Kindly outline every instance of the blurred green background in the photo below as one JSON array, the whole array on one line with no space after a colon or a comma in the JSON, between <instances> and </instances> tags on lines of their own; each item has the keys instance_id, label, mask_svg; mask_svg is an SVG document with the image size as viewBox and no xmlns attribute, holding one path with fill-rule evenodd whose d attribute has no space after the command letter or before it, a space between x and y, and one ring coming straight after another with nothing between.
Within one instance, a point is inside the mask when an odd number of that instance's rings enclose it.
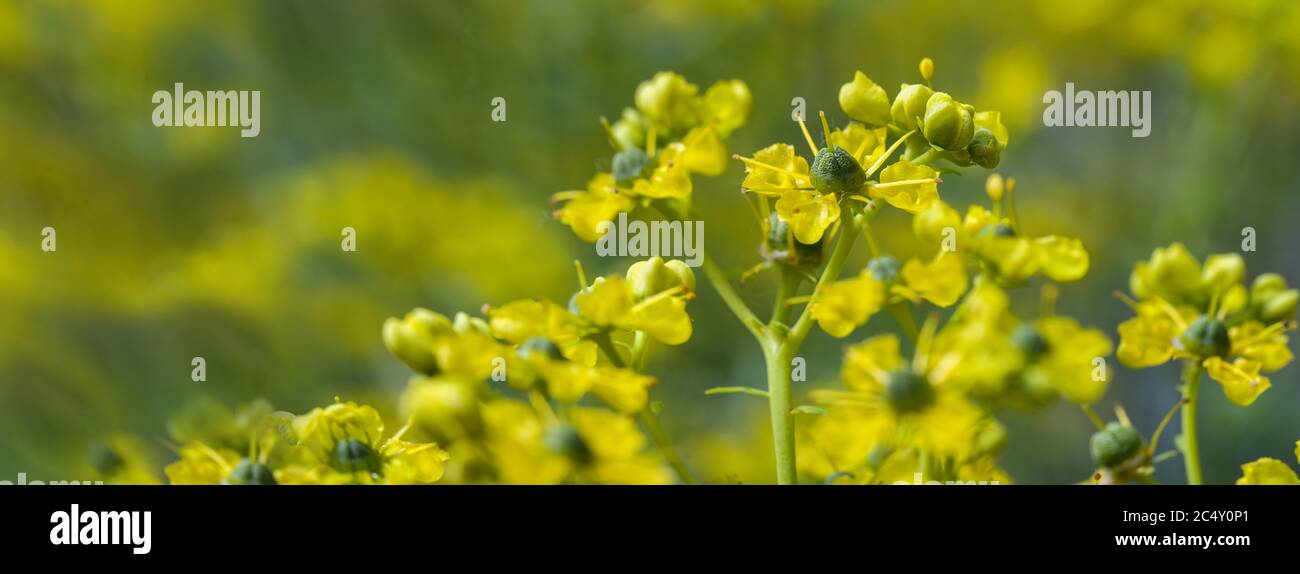
<instances>
[{"instance_id":1,"label":"blurred green background","mask_svg":"<svg viewBox=\"0 0 1300 574\"><path fill-rule=\"evenodd\" d=\"M839 86L859 68L890 90L917 79L916 64L924 55L936 59L936 85L983 109L1001 109L1013 136L998 171L1019 180L1020 214L1030 233L1080 236L1094 257L1085 280L1063 287L1059 310L1110 333L1130 312L1111 292L1127 288L1129 270L1155 247L1182 240L1197 255L1237 249L1245 225L1258 232L1258 251L1245 254L1250 275L1272 270L1299 281L1296 178L1286 175L1300 150L1300 3L1225 1L1025 0L998 2L745 0L380 2L302 0L200 2L46 1L0 0L0 477L69 478L92 445L117 432L164 437L167 418L200 394L237 404L260 396L297 413L339 396L389 405L405 382L406 369L386 353L378 335L383 319L422 305L448 314L536 294L564 302L576 287L571 261L581 259L591 273L621 272L630 261L601 258L550 216L549 193L581 187L610 153L597 121L630 105L635 85L660 70L675 70L701 86L732 77L750 83L754 115L730 140L731 151L748 153L775 141L801 143L789 106L796 95L843 122L835 99ZM682 442L688 463L713 481L772 481L762 402L749 396L702 396L707 386L763 384L761 355L710 288L689 306L697 332L687 345L651 355L668 431ZM1202 448L1207 482L1232 482L1240 464L1265 455L1289 461L1300 429L1300 388L1294 364L1273 377L1274 387L1249 409L1232 406L1214 384L1202 395ZM1088 420L1070 404L1005 416L1012 438L1002 463L1019 482L1074 482L1089 476ZM1042 94L1069 81L1084 89L1151 90L1154 104L1151 137L1134 140L1126 128L1043 129ZM178 82L190 89L261 90L261 136L244 140L234 128L154 128L151 95ZM707 223L706 244L730 270L754 264L758 230L738 193L739 164L720 178L696 178L696 202ZM1099 411L1121 402L1145 433L1176 400L1177 366L1133 372L1112 359L1116 377ZM811 385L837 377L842 342L817 334L805 351ZM914 246L908 217L896 210L880 217L883 247L907 254ZM959 208L982 199L983 171L946 179L940 193ZM357 229L358 252L339 250L341 227ZM1160 465L1158 480L1183 482L1180 462ZM57 229L58 252L40 251L42 227ZM189 381L193 356L207 359L207 382ZM508 121L491 122L491 99L507 98ZM745 289L756 305L772 296L765 281ZM1031 287L1017 295L1027 314L1038 302ZM862 332L895 328L884 316ZM161 463L167 450L149 442Z\"/></svg>"}]
</instances>

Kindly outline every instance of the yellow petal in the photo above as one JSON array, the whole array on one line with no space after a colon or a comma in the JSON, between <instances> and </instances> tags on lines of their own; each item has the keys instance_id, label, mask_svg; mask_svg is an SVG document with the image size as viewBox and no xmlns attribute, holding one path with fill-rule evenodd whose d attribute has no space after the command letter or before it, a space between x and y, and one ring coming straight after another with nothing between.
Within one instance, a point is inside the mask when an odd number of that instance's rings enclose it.
<instances>
[{"instance_id":1,"label":"yellow petal","mask_svg":"<svg viewBox=\"0 0 1300 574\"><path fill-rule=\"evenodd\" d=\"M1294 357L1288 345L1288 338L1284 331L1274 329L1273 334L1261 336L1265 329L1264 325L1255 321L1250 321L1241 325L1230 328L1229 335L1232 342L1232 354L1250 359L1261 364L1261 370L1267 372L1280 370L1292 361Z\"/></svg>"},{"instance_id":2,"label":"yellow petal","mask_svg":"<svg viewBox=\"0 0 1300 574\"><path fill-rule=\"evenodd\" d=\"M1068 400L1082 404L1090 404L1100 399L1105 392L1108 376L1098 379L1093 376L1095 368L1092 363L1095 358L1108 356L1113 348L1111 342L1104 333L1095 329L1085 329L1068 317L1054 316L1038 320L1036 327L1048 344L1049 354L1040 361L1050 377L1050 384Z\"/></svg>"},{"instance_id":3,"label":"yellow petal","mask_svg":"<svg viewBox=\"0 0 1300 574\"><path fill-rule=\"evenodd\" d=\"M933 261L926 263L918 259L911 259L904 266L901 272L903 284L894 286L910 299L922 298L940 307L948 307L956 303L965 292L968 286L968 278L962 258L954 253L940 251Z\"/></svg>"},{"instance_id":4,"label":"yellow petal","mask_svg":"<svg viewBox=\"0 0 1300 574\"><path fill-rule=\"evenodd\" d=\"M1300 478L1291 468L1281 461L1275 459L1264 457L1253 462L1241 465L1243 476L1236 481L1236 485L1300 485Z\"/></svg>"},{"instance_id":5,"label":"yellow petal","mask_svg":"<svg viewBox=\"0 0 1300 574\"><path fill-rule=\"evenodd\" d=\"M1013 236L1009 237L992 236L980 238L977 248L979 255L995 267L999 276L1011 284L1022 283L1041 270L1044 259L1044 253L1034 241L1026 238Z\"/></svg>"},{"instance_id":6,"label":"yellow petal","mask_svg":"<svg viewBox=\"0 0 1300 574\"><path fill-rule=\"evenodd\" d=\"M951 233L958 249L963 249L966 241L958 234L964 231L960 214L943 200L936 200L931 203L929 207L917 213L913 219L913 231L917 238L928 245L934 247L939 247L947 236L946 229L951 229Z\"/></svg>"},{"instance_id":7,"label":"yellow petal","mask_svg":"<svg viewBox=\"0 0 1300 574\"><path fill-rule=\"evenodd\" d=\"M841 86L838 99L842 110L852 119L875 126L887 126L891 121L891 102L884 89L860 71L856 71L852 81Z\"/></svg>"},{"instance_id":8,"label":"yellow petal","mask_svg":"<svg viewBox=\"0 0 1300 574\"><path fill-rule=\"evenodd\" d=\"M436 482L443 477L445 470L445 463L451 456L434 443L416 443L400 440L394 440L385 445L384 450L385 459L383 471L384 481L390 484L428 484Z\"/></svg>"},{"instance_id":9,"label":"yellow petal","mask_svg":"<svg viewBox=\"0 0 1300 574\"><path fill-rule=\"evenodd\" d=\"M742 182L742 187L748 189L763 190L786 189L796 187L810 188L809 167L807 161L795 153L794 147L788 144L774 144L755 153L752 158L758 165L746 163L746 176Z\"/></svg>"},{"instance_id":10,"label":"yellow petal","mask_svg":"<svg viewBox=\"0 0 1300 574\"><path fill-rule=\"evenodd\" d=\"M938 198L937 184L938 172L926 165L914 165L904 159L884 168L880 175L880 185L869 185L868 192L873 197L882 198L896 208L915 214L925 209ZM915 181L915 183L888 185L893 182Z\"/></svg>"},{"instance_id":11,"label":"yellow petal","mask_svg":"<svg viewBox=\"0 0 1300 574\"><path fill-rule=\"evenodd\" d=\"M1036 238L1035 242L1042 251L1042 273L1053 280L1059 282L1071 282L1082 278L1088 271L1090 262L1089 255L1083 246L1081 241L1077 239L1055 236Z\"/></svg>"},{"instance_id":12,"label":"yellow petal","mask_svg":"<svg viewBox=\"0 0 1300 574\"><path fill-rule=\"evenodd\" d=\"M576 305L581 315L593 324L599 326L612 326L627 317L634 305L634 297L631 285L618 274L596 279L592 286L578 294L575 298Z\"/></svg>"},{"instance_id":13,"label":"yellow petal","mask_svg":"<svg viewBox=\"0 0 1300 574\"><path fill-rule=\"evenodd\" d=\"M632 198L616 189L612 176L607 173L600 173L591 180L586 191L568 192L572 195L555 214L556 219L569 226L581 239L593 243L603 235L602 224L610 222L618 213L629 211L635 206Z\"/></svg>"},{"instance_id":14,"label":"yellow petal","mask_svg":"<svg viewBox=\"0 0 1300 574\"><path fill-rule=\"evenodd\" d=\"M688 171L713 176L719 175L725 171L729 157L725 145L720 138L716 129L709 127L699 127L691 130L683 140L686 148L682 156L682 163Z\"/></svg>"},{"instance_id":15,"label":"yellow petal","mask_svg":"<svg viewBox=\"0 0 1300 574\"><path fill-rule=\"evenodd\" d=\"M704 98L704 110L705 120L713 125L722 137L727 137L731 132L745 124L752 108L752 96L748 87L743 81L737 79L716 81L706 92Z\"/></svg>"},{"instance_id":16,"label":"yellow petal","mask_svg":"<svg viewBox=\"0 0 1300 574\"><path fill-rule=\"evenodd\" d=\"M693 330L691 320L685 309L686 302L683 298L675 296L661 296L651 298L635 306L628 315L617 322L618 326L625 329L644 331L657 341L669 345L680 345L689 340Z\"/></svg>"},{"instance_id":17,"label":"yellow petal","mask_svg":"<svg viewBox=\"0 0 1300 574\"><path fill-rule=\"evenodd\" d=\"M668 145L659 155L657 165L648 178L638 179L633 186L633 191L635 195L653 198L681 198L689 196L692 190L692 184L685 159L686 148L683 143L678 142Z\"/></svg>"},{"instance_id":18,"label":"yellow petal","mask_svg":"<svg viewBox=\"0 0 1300 574\"><path fill-rule=\"evenodd\" d=\"M874 337L848 348L845 354L841 376L846 386L855 390L878 393L886 382L889 373L903 367L905 363L900 351L900 342L896 335L888 334Z\"/></svg>"},{"instance_id":19,"label":"yellow petal","mask_svg":"<svg viewBox=\"0 0 1300 574\"><path fill-rule=\"evenodd\" d=\"M592 408L575 408L570 411L569 415L571 423L597 459L612 460L626 460L634 457L646 446L646 440L633 419L607 410Z\"/></svg>"},{"instance_id":20,"label":"yellow petal","mask_svg":"<svg viewBox=\"0 0 1300 574\"><path fill-rule=\"evenodd\" d=\"M1243 358L1237 358L1230 364L1219 357L1211 357L1204 360L1203 365L1210 377L1220 383L1226 396L1233 402L1241 406L1249 406L1265 391L1272 386L1268 378L1260 375L1261 363Z\"/></svg>"},{"instance_id":21,"label":"yellow petal","mask_svg":"<svg viewBox=\"0 0 1300 574\"><path fill-rule=\"evenodd\" d=\"M783 193L776 203L777 214L790 225L796 239L801 243L811 245L821 240L826 230L840 218L840 208L833 194L821 195L811 191L791 190Z\"/></svg>"},{"instance_id":22,"label":"yellow petal","mask_svg":"<svg viewBox=\"0 0 1300 574\"><path fill-rule=\"evenodd\" d=\"M648 393L647 388L657 382L654 378L629 370L610 367L599 367L590 390L615 409L623 413L630 414L638 412L644 408L648 399Z\"/></svg>"},{"instance_id":23,"label":"yellow petal","mask_svg":"<svg viewBox=\"0 0 1300 574\"><path fill-rule=\"evenodd\" d=\"M1179 330L1172 320L1159 311L1144 305L1138 309L1138 316L1121 323L1118 329L1121 339L1117 352L1118 359L1126 365L1133 368L1143 368L1163 364L1172 358L1174 351L1173 341L1180 335Z\"/></svg>"},{"instance_id":24,"label":"yellow petal","mask_svg":"<svg viewBox=\"0 0 1300 574\"><path fill-rule=\"evenodd\" d=\"M831 132L830 141L831 146L838 146L854 154L854 158L861 166L869 166L886 150L885 143L886 128L869 129L861 123L852 122L845 127Z\"/></svg>"},{"instance_id":25,"label":"yellow petal","mask_svg":"<svg viewBox=\"0 0 1300 574\"><path fill-rule=\"evenodd\" d=\"M824 331L834 337L841 338L846 336L858 326L866 322L870 316L879 310L884 301L884 285L869 274L865 272L856 278L825 284L816 294L810 305L810 314Z\"/></svg>"}]
</instances>

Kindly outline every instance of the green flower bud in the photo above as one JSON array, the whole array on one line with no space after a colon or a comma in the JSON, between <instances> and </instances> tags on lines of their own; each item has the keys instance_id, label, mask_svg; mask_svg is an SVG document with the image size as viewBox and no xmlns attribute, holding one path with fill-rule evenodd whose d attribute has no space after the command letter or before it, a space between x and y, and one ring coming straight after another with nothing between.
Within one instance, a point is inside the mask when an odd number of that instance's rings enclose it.
<instances>
[{"instance_id":1,"label":"green flower bud","mask_svg":"<svg viewBox=\"0 0 1300 574\"><path fill-rule=\"evenodd\" d=\"M662 137L683 132L700 122L700 100L697 86L687 81L683 76L670 72L659 72L651 79L641 83L636 90L634 98L636 107L643 117L658 128Z\"/></svg>"},{"instance_id":2,"label":"green flower bud","mask_svg":"<svg viewBox=\"0 0 1300 574\"><path fill-rule=\"evenodd\" d=\"M1250 302L1253 312L1260 321L1267 323L1271 323L1293 319L1297 310L1297 301L1300 296L1300 291L1289 289L1286 281L1282 276L1272 273L1267 273L1256 278L1251 287L1250 294Z\"/></svg>"},{"instance_id":3,"label":"green flower bud","mask_svg":"<svg viewBox=\"0 0 1300 574\"><path fill-rule=\"evenodd\" d=\"M588 445L575 428L567 424L556 424L547 429L543 437L543 445L550 451L565 456L578 465L585 465L591 463L594 457Z\"/></svg>"},{"instance_id":4,"label":"green flower bud","mask_svg":"<svg viewBox=\"0 0 1300 574\"><path fill-rule=\"evenodd\" d=\"M1258 276L1253 282L1251 286L1250 295L1251 299L1264 298L1273 294L1284 291L1288 288L1288 284L1284 277L1275 273L1266 273Z\"/></svg>"},{"instance_id":5,"label":"green flower bud","mask_svg":"<svg viewBox=\"0 0 1300 574\"><path fill-rule=\"evenodd\" d=\"M1296 316L1298 299L1300 299L1300 290L1291 289L1274 295L1262 303L1257 314L1264 323L1273 323L1292 319Z\"/></svg>"},{"instance_id":6,"label":"green flower bud","mask_svg":"<svg viewBox=\"0 0 1300 574\"><path fill-rule=\"evenodd\" d=\"M487 321L479 317L474 317L463 312L457 312L452 321L452 328L454 332L460 335L466 335L472 333L476 333L488 336L492 336L492 332L490 326Z\"/></svg>"},{"instance_id":7,"label":"green flower bud","mask_svg":"<svg viewBox=\"0 0 1300 574\"><path fill-rule=\"evenodd\" d=\"M625 108L620 119L613 123L611 129L614 138L621 149L639 148L646 143L646 134L645 125L640 115L633 108Z\"/></svg>"},{"instance_id":8,"label":"green flower bud","mask_svg":"<svg viewBox=\"0 0 1300 574\"><path fill-rule=\"evenodd\" d=\"M891 107L892 118L895 123L907 130L916 129L918 125L918 120L925 115L928 100L934 93L931 88L923 84L903 84Z\"/></svg>"},{"instance_id":9,"label":"green flower bud","mask_svg":"<svg viewBox=\"0 0 1300 574\"><path fill-rule=\"evenodd\" d=\"M1141 452L1144 446L1142 438L1138 432L1130 427L1124 426L1116 422L1111 422L1106 425L1104 429L1093 434L1090 441L1090 452L1095 464L1101 467L1110 468L1115 468L1130 460Z\"/></svg>"},{"instance_id":10,"label":"green flower bud","mask_svg":"<svg viewBox=\"0 0 1300 574\"><path fill-rule=\"evenodd\" d=\"M630 186L635 180L644 176L650 163L650 158L638 147L627 147L616 153L613 159L611 171L617 185L623 187Z\"/></svg>"},{"instance_id":11,"label":"green flower bud","mask_svg":"<svg viewBox=\"0 0 1300 574\"><path fill-rule=\"evenodd\" d=\"M1201 284L1212 293L1221 293L1243 281L1245 274L1245 261L1238 253L1212 255L1208 257L1202 269Z\"/></svg>"},{"instance_id":12,"label":"green flower bud","mask_svg":"<svg viewBox=\"0 0 1300 574\"><path fill-rule=\"evenodd\" d=\"M346 438L335 443L332 465L335 469L341 472L365 472L376 473L380 471L382 464L379 456L368 444L353 438Z\"/></svg>"},{"instance_id":13,"label":"green flower bud","mask_svg":"<svg viewBox=\"0 0 1300 574\"><path fill-rule=\"evenodd\" d=\"M947 150L961 150L969 144L974 134L974 108L956 101L948 93L936 92L928 99L923 120L922 132L931 145Z\"/></svg>"},{"instance_id":14,"label":"green flower bud","mask_svg":"<svg viewBox=\"0 0 1300 574\"><path fill-rule=\"evenodd\" d=\"M270 467L261 463L254 462L247 458L242 458L227 478L225 482L232 485L274 485L278 484Z\"/></svg>"},{"instance_id":15,"label":"green flower bud","mask_svg":"<svg viewBox=\"0 0 1300 574\"><path fill-rule=\"evenodd\" d=\"M635 299L639 301L647 297L678 286L684 286L687 291L693 291L695 287L695 278L692 270L681 260L672 260L665 262L662 258L655 256L643 261L637 262L630 266L627 272L627 278L632 286Z\"/></svg>"},{"instance_id":16,"label":"green flower bud","mask_svg":"<svg viewBox=\"0 0 1300 574\"><path fill-rule=\"evenodd\" d=\"M901 268L901 264L898 259L888 255L883 255L874 258L869 261L867 265L867 271L877 280L887 284L894 283L899 279L899 275Z\"/></svg>"},{"instance_id":17,"label":"green flower bud","mask_svg":"<svg viewBox=\"0 0 1300 574\"><path fill-rule=\"evenodd\" d=\"M402 319L390 318L384 322L382 330L382 339L389 352L402 361L415 372L427 375L436 374L439 370L432 347L436 336L452 331L452 323L445 317L427 309L417 308L406 314Z\"/></svg>"},{"instance_id":18,"label":"green flower bud","mask_svg":"<svg viewBox=\"0 0 1300 574\"><path fill-rule=\"evenodd\" d=\"M996 167L1000 161L1001 145L997 140L993 132L985 128L979 128L975 132L965 151L969 154L970 160L984 168L991 169Z\"/></svg>"},{"instance_id":19,"label":"green flower bud","mask_svg":"<svg viewBox=\"0 0 1300 574\"><path fill-rule=\"evenodd\" d=\"M1029 323L1021 323L1013 332L1011 336L1012 343L1019 349L1031 360L1035 359L1046 353L1049 349L1049 345L1047 341L1033 324Z\"/></svg>"},{"instance_id":20,"label":"green flower bud","mask_svg":"<svg viewBox=\"0 0 1300 574\"><path fill-rule=\"evenodd\" d=\"M1179 341L1183 349L1199 357L1204 358L1215 356L1225 357L1231 349L1231 343L1227 327L1221 322L1206 316L1201 316L1194 320L1184 333L1180 336Z\"/></svg>"},{"instance_id":21,"label":"green flower bud","mask_svg":"<svg viewBox=\"0 0 1300 574\"><path fill-rule=\"evenodd\" d=\"M918 411L932 404L934 400L934 390L928 381L922 376L908 369L901 369L890 373L885 386L885 395L886 401L894 411L901 414Z\"/></svg>"},{"instance_id":22,"label":"green flower bud","mask_svg":"<svg viewBox=\"0 0 1300 574\"><path fill-rule=\"evenodd\" d=\"M816 156L810 169L810 177L815 189L824 194L834 193L840 195L855 193L861 190L866 182L866 175L862 167L854 158L851 153L838 146L831 148L822 148Z\"/></svg>"},{"instance_id":23,"label":"green flower bud","mask_svg":"<svg viewBox=\"0 0 1300 574\"><path fill-rule=\"evenodd\" d=\"M885 90L867 77L863 72L858 71L851 82L842 85L839 94L839 102L842 109L850 118L869 125L878 127L888 125L891 119L890 102Z\"/></svg>"}]
</instances>

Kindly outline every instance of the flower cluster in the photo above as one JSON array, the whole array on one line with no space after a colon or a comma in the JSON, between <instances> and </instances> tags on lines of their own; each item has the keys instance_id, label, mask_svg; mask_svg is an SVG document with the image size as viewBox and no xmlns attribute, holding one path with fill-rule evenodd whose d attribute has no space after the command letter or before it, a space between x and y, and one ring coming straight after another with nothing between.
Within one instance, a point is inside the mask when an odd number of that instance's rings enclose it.
<instances>
[{"instance_id":1,"label":"flower cluster","mask_svg":"<svg viewBox=\"0 0 1300 574\"><path fill-rule=\"evenodd\" d=\"M552 201L562 204L554 215L584 240L594 242L602 235L604 226L619 214L656 200L672 200L688 206L693 188L691 174L718 175L725 171L727 160L725 141L734 130L744 125L750 112L752 97L746 84L738 80L718 81L701 96L698 87L673 72L661 72L636 88L634 108L627 108L616 122L602 121L614 152L608 171L601 171L589 180L585 189L553 194Z\"/></svg>"},{"instance_id":2,"label":"flower cluster","mask_svg":"<svg viewBox=\"0 0 1300 574\"><path fill-rule=\"evenodd\" d=\"M233 413L214 403L202 402L172 424L172 438L180 443L174 447L179 460L167 466L164 471L171 484L221 484L244 485L308 484L426 484L440 481L449 455L435 443L404 440L410 428L409 424L390 436L385 435L385 425L375 408L351 402L338 402L300 416L272 409L268 402L258 401L245 406Z\"/></svg>"},{"instance_id":3,"label":"flower cluster","mask_svg":"<svg viewBox=\"0 0 1300 574\"><path fill-rule=\"evenodd\" d=\"M1203 267L1181 244L1175 243L1166 248L1156 249L1148 261L1138 263L1129 281L1133 299L1127 299L1136 316L1118 326L1121 340L1117 355L1126 365L1136 368L1154 367L1174 359L1184 359L1193 369L1200 368L1221 385L1226 396L1237 405L1249 406L1272 385L1262 373L1277 371L1293 361L1286 332L1294 329L1298 290L1288 288L1284 278L1275 274L1263 274L1256 278L1248 290L1245 284L1245 263L1239 254L1210 255Z\"/></svg>"},{"instance_id":4,"label":"flower cluster","mask_svg":"<svg viewBox=\"0 0 1300 574\"><path fill-rule=\"evenodd\" d=\"M1266 376L1293 361L1286 332L1294 329L1298 294L1280 275L1262 274L1247 286L1244 260L1236 254L1213 255L1202 265L1180 243L1159 250L1135 267L1125 299L1136 315L1118 327L1121 342L1056 311L1062 287L1087 275L1091 257L1078 238L1032 232L1016 212L1017 181L992 172L985 180L985 201L970 202L962 213L938 193L942 174L997 167L1010 139L997 111L980 110L934 88L934 63L927 58L919 66L922 82L901 85L894 98L861 71L840 87L838 104L847 121L837 127L821 112L819 145L801 117L798 124L810 156L783 142L737 158L746 170L739 188L759 231L756 264L740 274L742 286L760 272L774 271L777 289L770 318L760 320L712 257L702 257L704 277L763 350L767 388L718 387L705 394L741 393L766 399L778 483L885 484L923 480L1011 483L997 459L1010 437L997 417L1005 409L1042 409L1061 399L1076 404L1097 428L1089 446L1096 470L1086 484L1154 483L1154 466L1177 453L1155 453L1162 431L1181 412L1180 445L1192 484L1201 482L1195 423L1198 381L1204 371L1239 405L1248 406L1272 385ZM179 416L170 431L178 457L164 472L174 484L402 484L453 483L608 484L694 482L695 478L658 420L663 405L650 397L658 379L645 371L650 348L687 344L694 329L687 307L697 290L695 271L681 261L652 257L592 281L577 264L578 288L565 303L530 297L451 316L420 308L382 324L382 343L413 373L391 410L402 426L389 434L381 408L342 401L295 416L258 401L233 412L206 402ZM704 92L675 73L661 72L635 89L635 106L603 126L615 154L584 190L557 193L555 217L586 241L596 241L619 214L650 206L649 215L675 220L692 214L693 174L720 175L727 167L726 139L748 119L752 96L740 80L719 81ZM1183 396L1147 439L1118 407L1116 422L1104 423L1093 410L1113 376L1107 360L1113 350L1127 367L1153 367L1176 359L1184 362ZM796 407L791 369L814 325L833 339L848 338L882 312L891 315L899 331L875 334L845 347L838 384L819 385ZM1243 466L1242 484L1296 484L1296 474L1284 462L1263 458ZM912 233L883 242L872 228L882 211L910 219ZM130 476L141 460L118 455L101 465L105 475ZM861 269L847 269L850 252L861 239L871 252ZM1020 298L1038 304L1032 317L1016 307Z\"/></svg>"},{"instance_id":5,"label":"flower cluster","mask_svg":"<svg viewBox=\"0 0 1300 574\"><path fill-rule=\"evenodd\" d=\"M543 299L524 299L484 309L485 319L458 314L453 320L423 308L385 322L384 340L390 351L416 372L400 400L400 410L411 419L417 432L447 445L452 454L449 473L454 482L556 483L661 483L673 480L660 455L644 451L647 441L633 417L640 415L654 428L647 391L657 380L628 367L640 363L650 342L677 346L689 340L693 328L685 309L695 290L694 272L680 262L653 258L633 264L624 275L614 274L588 282L580 275L581 286L566 307ZM584 406L579 402L591 395L609 408Z\"/></svg>"}]
</instances>

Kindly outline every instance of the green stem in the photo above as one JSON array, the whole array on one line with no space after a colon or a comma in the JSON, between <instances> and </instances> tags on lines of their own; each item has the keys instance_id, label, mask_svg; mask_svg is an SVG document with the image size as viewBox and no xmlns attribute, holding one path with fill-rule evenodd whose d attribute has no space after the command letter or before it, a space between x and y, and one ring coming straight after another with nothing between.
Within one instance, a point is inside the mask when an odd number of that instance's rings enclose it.
<instances>
[{"instance_id":1,"label":"green stem","mask_svg":"<svg viewBox=\"0 0 1300 574\"><path fill-rule=\"evenodd\" d=\"M1183 410L1181 418L1182 428L1182 437L1181 446L1183 450L1188 484L1200 486L1203 482L1199 454L1199 448L1196 425L1196 414L1197 400L1202 369L1199 363L1190 360L1184 368L1182 377L1183 385L1182 389L1184 401Z\"/></svg>"},{"instance_id":2,"label":"green stem","mask_svg":"<svg viewBox=\"0 0 1300 574\"><path fill-rule=\"evenodd\" d=\"M769 323L769 329L779 324L788 324L790 308L786 301L795 295L803 278L800 272L781 263L777 263L780 275L777 294Z\"/></svg>"},{"instance_id":3,"label":"green stem","mask_svg":"<svg viewBox=\"0 0 1300 574\"><path fill-rule=\"evenodd\" d=\"M609 332L603 332L590 337L606 355L614 367L620 368L625 368L626 364L614 344Z\"/></svg>"},{"instance_id":4,"label":"green stem","mask_svg":"<svg viewBox=\"0 0 1300 574\"><path fill-rule=\"evenodd\" d=\"M793 357L793 352L776 340L771 340L765 351L765 358L767 365L768 393L778 485L797 485L794 425L791 394L791 364Z\"/></svg>"},{"instance_id":5,"label":"green stem","mask_svg":"<svg viewBox=\"0 0 1300 574\"><path fill-rule=\"evenodd\" d=\"M870 204L860 214L846 220L834 247L827 265L814 288L809 305L805 306L784 344L793 350L790 354L793 356L801 346L812 325L810 309L824 285L838 279L861 226L871 220L879 210L874 204Z\"/></svg>"}]
</instances>

